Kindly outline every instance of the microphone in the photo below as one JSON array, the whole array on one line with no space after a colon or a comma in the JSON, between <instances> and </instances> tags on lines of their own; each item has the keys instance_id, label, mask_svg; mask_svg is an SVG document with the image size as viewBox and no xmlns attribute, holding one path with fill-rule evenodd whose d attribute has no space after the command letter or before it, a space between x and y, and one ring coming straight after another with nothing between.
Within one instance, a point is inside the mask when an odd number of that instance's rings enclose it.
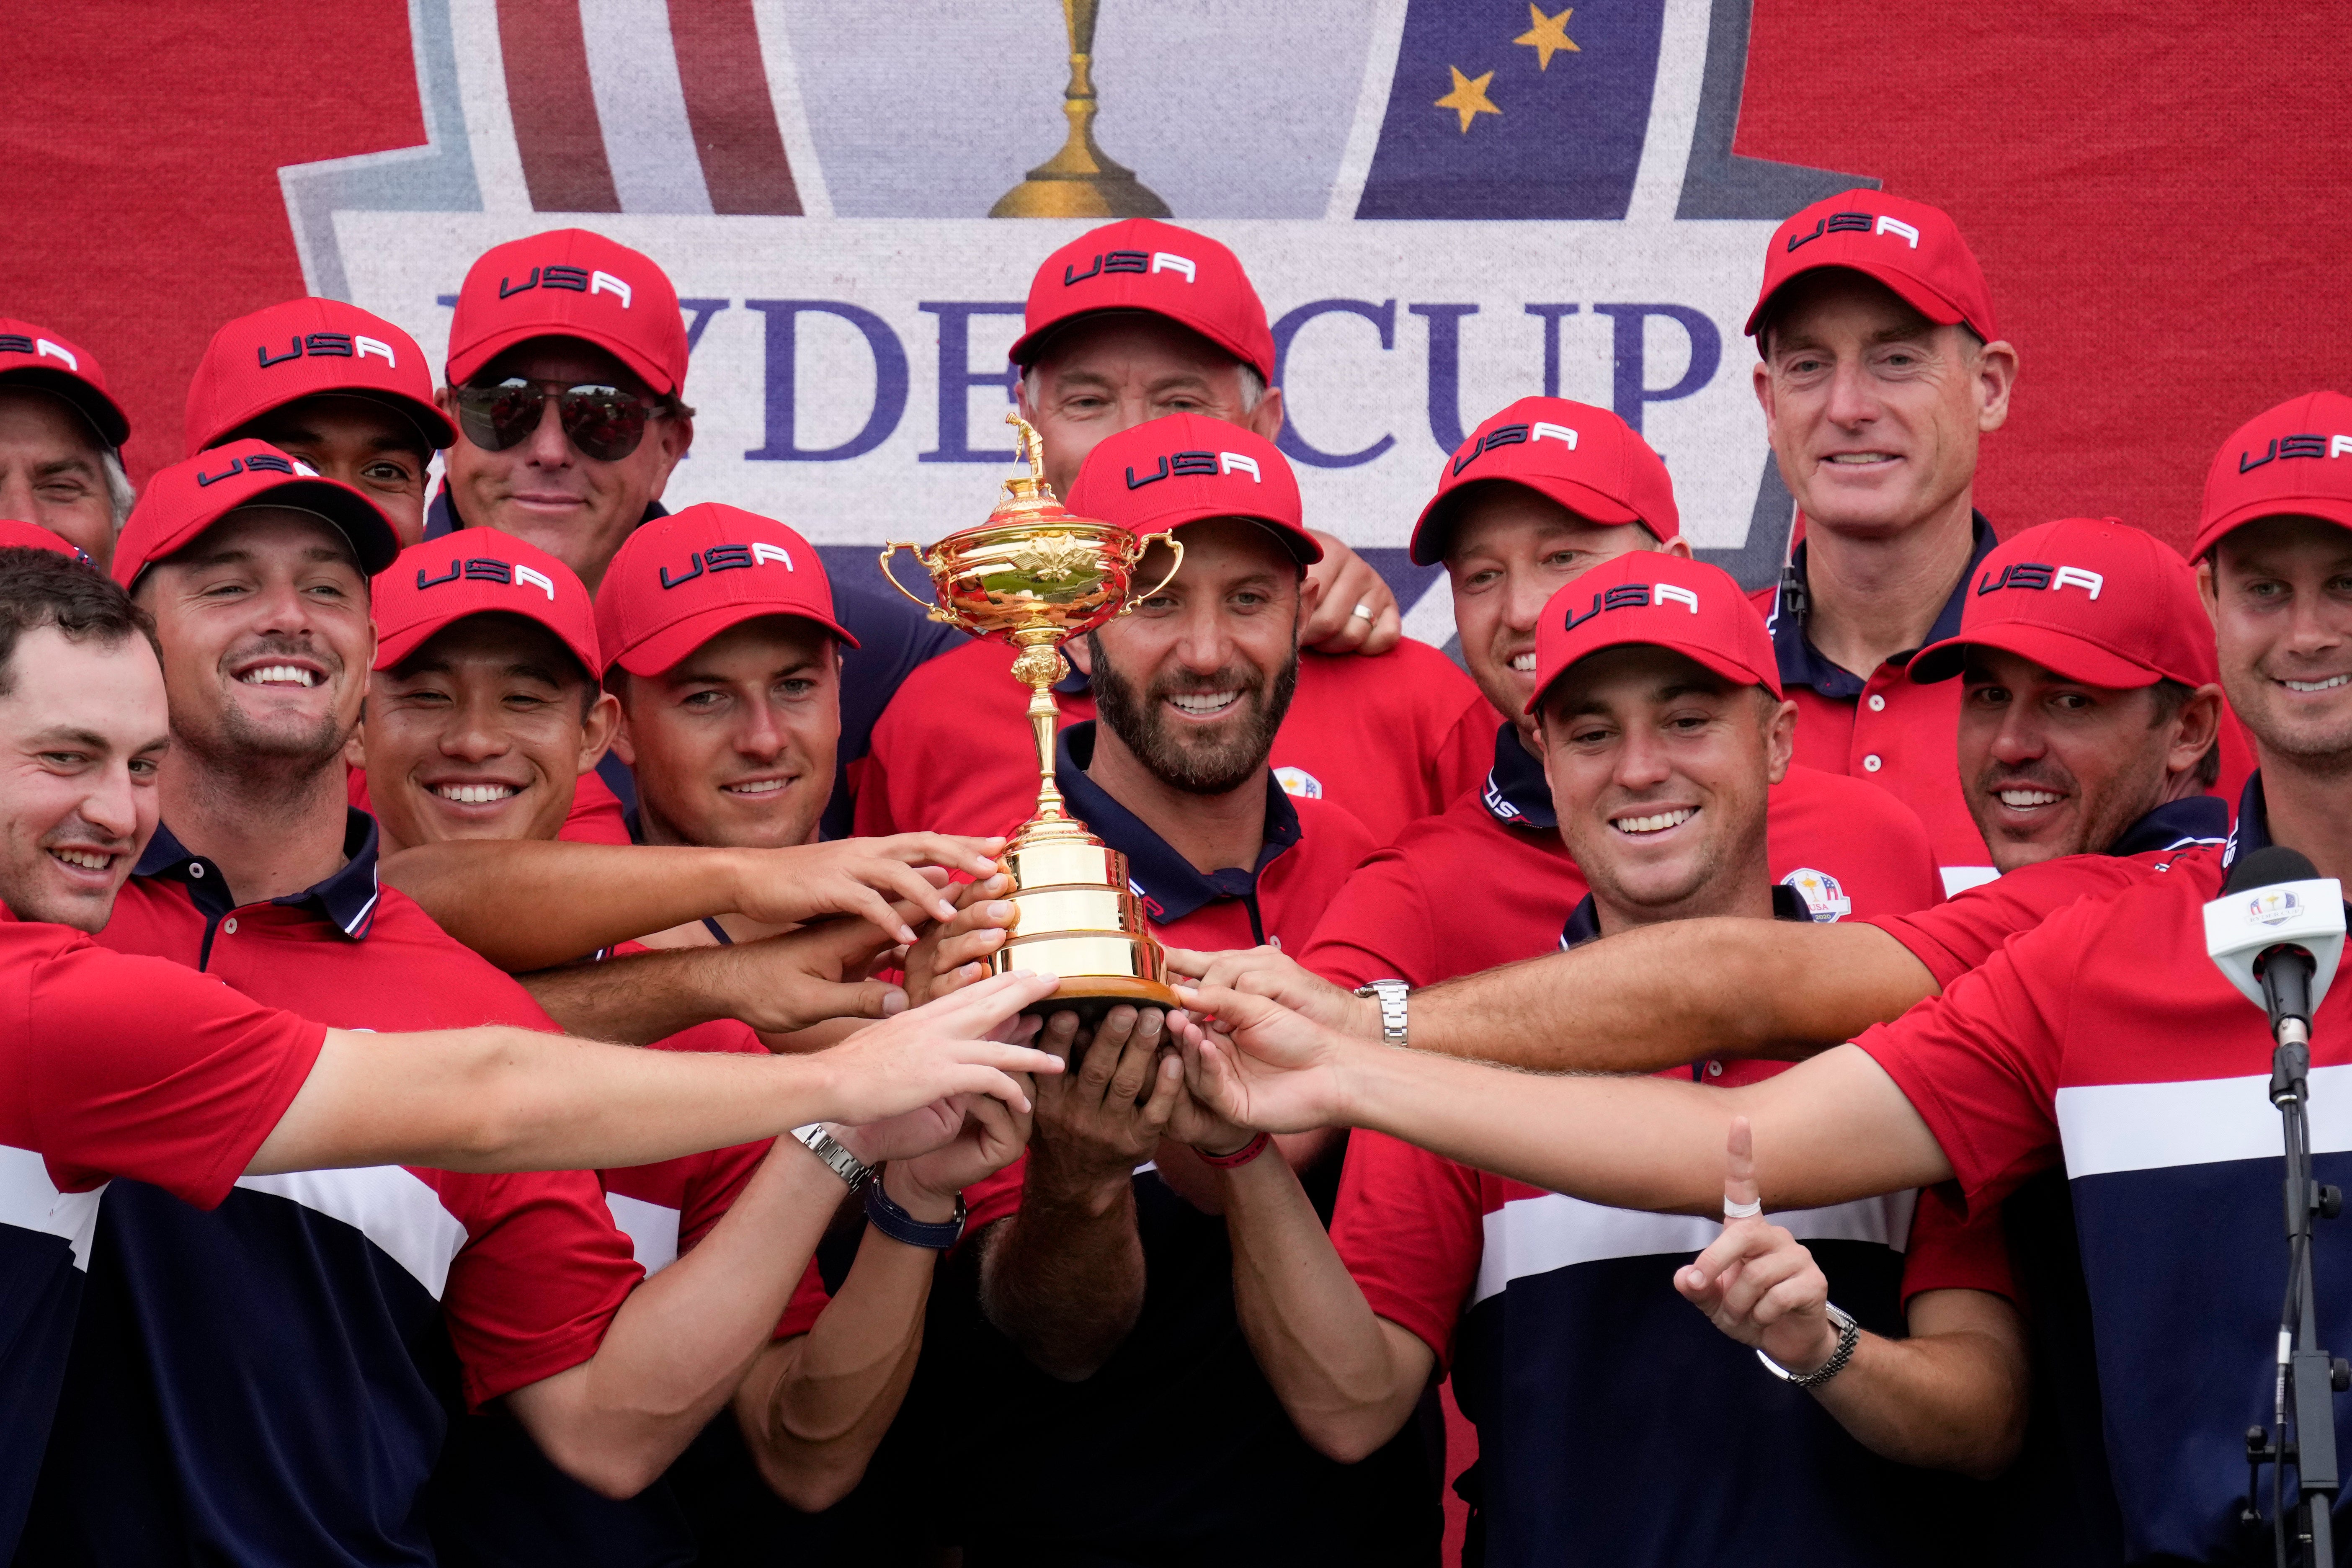
<instances>
[{"instance_id":1,"label":"microphone","mask_svg":"<svg viewBox=\"0 0 2352 1568\"><path fill-rule=\"evenodd\" d=\"M2210 957L2242 994L2268 1013L2274 1040L2281 1045L2308 1043L2311 1017L2336 976L2347 933L2341 882L2318 877L2309 858L2292 848L2274 845L2253 852L2233 867L2221 896L2202 908Z\"/></svg>"}]
</instances>

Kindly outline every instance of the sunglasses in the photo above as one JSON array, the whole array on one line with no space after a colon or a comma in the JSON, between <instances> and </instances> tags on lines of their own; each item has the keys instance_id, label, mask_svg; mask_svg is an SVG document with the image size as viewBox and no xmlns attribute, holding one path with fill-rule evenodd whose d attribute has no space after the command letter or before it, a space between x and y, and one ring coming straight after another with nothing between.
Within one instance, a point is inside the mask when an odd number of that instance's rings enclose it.
<instances>
[{"instance_id":1,"label":"sunglasses","mask_svg":"<svg viewBox=\"0 0 2352 1568\"><path fill-rule=\"evenodd\" d=\"M487 451L502 451L527 440L541 424L546 402L554 400L563 434L584 457L604 462L625 458L637 447L656 406L651 400L607 384L581 384L566 387L511 376L493 385L464 385L456 392L459 426L469 441Z\"/></svg>"}]
</instances>

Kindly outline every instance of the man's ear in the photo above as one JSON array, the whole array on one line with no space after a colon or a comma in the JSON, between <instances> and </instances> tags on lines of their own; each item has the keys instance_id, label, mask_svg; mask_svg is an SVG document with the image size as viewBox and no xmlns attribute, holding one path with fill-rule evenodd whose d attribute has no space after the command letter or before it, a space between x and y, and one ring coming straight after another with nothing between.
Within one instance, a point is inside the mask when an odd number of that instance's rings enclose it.
<instances>
[{"instance_id":1,"label":"man's ear","mask_svg":"<svg viewBox=\"0 0 2352 1568\"><path fill-rule=\"evenodd\" d=\"M364 719L362 722L354 728L343 749L343 755L348 768L363 774L367 767L364 746Z\"/></svg>"},{"instance_id":2,"label":"man's ear","mask_svg":"<svg viewBox=\"0 0 2352 1568\"><path fill-rule=\"evenodd\" d=\"M612 753L619 758L625 766L634 769L638 760L626 706L614 697L614 726L608 742Z\"/></svg>"},{"instance_id":3,"label":"man's ear","mask_svg":"<svg viewBox=\"0 0 2352 1568\"><path fill-rule=\"evenodd\" d=\"M1277 438L1284 424L1284 400L1280 387L1268 387L1255 408L1248 413L1244 421L1244 426L1270 442Z\"/></svg>"},{"instance_id":4,"label":"man's ear","mask_svg":"<svg viewBox=\"0 0 2352 1568\"><path fill-rule=\"evenodd\" d=\"M1685 535L1678 534L1658 546L1659 552L1686 560L1695 558L1693 550Z\"/></svg>"},{"instance_id":5,"label":"man's ear","mask_svg":"<svg viewBox=\"0 0 2352 1568\"><path fill-rule=\"evenodd\" d=\"M2019 356L2013 345L2003 340L1986 344L1978 353L1974 373L1979 390L1980 404L1979 418L1979 431L1988 432L2000 428L2005 422L2019 368Z\"/></svg>"},{"instance_id":6,"label":"man's ear","mask_svg":"<svg viewBox=\"0 0 2352 1568\"><path fill-rule=\"evenodd\" d=\"M1768 784L1777 786L1783 781L1793 760L1794 740L1799 710L1795 701L1784 699L1778 701L1764 723ZM1769 699L1769 691L1758 688L1764 697Z\"/></svg>"},{"instance_id":7,"label":"man's ear","mask_svg":"<svg viewBox=\"0 0 2352 1568\"><path fill-rule=\"evenodd\" d=\"M2172 740L2167 750L2165 765L2168 776L2193 773L2217 741L2223 710L2223 695L2219 685L2201 685L2190 694L2174 718Z\"/></svg>"},{"instance_id":8,"label":"man's ear","mask_svg":"<svg viewBox=\"0 0 2352 1568\"><path fill-rule=\"evenodd\" d=\"M608 749L612 747L619 727L621 711L618 700L609 692L600 692L590 707L584 722L577 773L584 774L595 769Z\"/></svg>"},{"instance_id":9,"label":"man's ear","mask_svg":"<svg viewBox=\"0 0 2352 1568\"><path fill-rule=\"evenodd\" d=\"M2209 618L2209 622L2218 626L2218 586L2215 575L2214 554L2209 553L2198 561L2195 568L2200 597Z\"/></svg>"},{"instance_id":10,"label":"man's ear","mask_svg":"<svg viewBox=\"0 0 2352 1568\"><path fill-rule=\"evenodd\" d=\"M1089 636L1075 637L1064 645L1063 651L1079 673L1091 679L1093 671L1093 637Z\"/></svg>"},{"instance_id":11,"label":"man's ear","mask_svg":"<svg viewBox=\"0 0 2352 1568\"><path fill-rule=\"evenodd\" d=\"M694 422L691 416L676 416L656 421L655 427L659 433L663 460L654 476L649 493L650 499L656 501L661 499L667 480L677 463L684 458L690 448L694 437Z\"/></svg>"}]
</instances>

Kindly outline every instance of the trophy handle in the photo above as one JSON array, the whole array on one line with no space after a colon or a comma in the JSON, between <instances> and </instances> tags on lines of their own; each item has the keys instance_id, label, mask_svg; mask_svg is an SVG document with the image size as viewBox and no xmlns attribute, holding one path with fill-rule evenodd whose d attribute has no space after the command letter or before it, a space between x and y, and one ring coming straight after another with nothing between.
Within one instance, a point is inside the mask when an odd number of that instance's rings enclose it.
<instances>
[{"instance_id":1,"label":"trophy handle","mask_svg":"<svg viewBox=\"0 0 2352 1568\"><path fill-rule=\"evenodd\" d=\"M924 610L930 620L951 624L950 619L940 607L909 592L896 577L892 568L893 558L898 551L905 550L916 553L919 563L922 558L920 547L909 542L890 542L878 556L880 569L892 586L909 601Z\"/></svg>"},{"instance_id":2,"label":"trophy handle","mask_svg":"<svg viewBox=\"0 0 2352 1568\"><path fill-rule=\"evenodd\" d=\"M1118 616L1128 615L1140 602L1154 596L1168 585L1181 569L1185 548L1171 530L1139 538L1136 558L1139 562L1153 542L1163 542L1169 545L1176 558L1160 582L1144 593L1130 595L1118 612Z\"/></svg>"}]
</instances>

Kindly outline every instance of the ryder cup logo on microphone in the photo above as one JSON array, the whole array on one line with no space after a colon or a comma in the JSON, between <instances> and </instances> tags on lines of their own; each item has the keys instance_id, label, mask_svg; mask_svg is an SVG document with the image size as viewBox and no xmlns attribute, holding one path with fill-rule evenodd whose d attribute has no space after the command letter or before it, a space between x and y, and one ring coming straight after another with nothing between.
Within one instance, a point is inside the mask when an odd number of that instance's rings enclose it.
<instances>
[{"instance_id":1,"label":"ryder cup logo on microphone","mask_svg":"<svg viewBox=\"0 0 2352 1568\"><path fill-rule=\"evenodd\" d=\"M2290 888L2273 888L2261 890L2249 900L2246 912L2249 919L2268 927L2275 927L2297 915L2303 908L2302 902Z\"/></svg>"}]
</instances>

